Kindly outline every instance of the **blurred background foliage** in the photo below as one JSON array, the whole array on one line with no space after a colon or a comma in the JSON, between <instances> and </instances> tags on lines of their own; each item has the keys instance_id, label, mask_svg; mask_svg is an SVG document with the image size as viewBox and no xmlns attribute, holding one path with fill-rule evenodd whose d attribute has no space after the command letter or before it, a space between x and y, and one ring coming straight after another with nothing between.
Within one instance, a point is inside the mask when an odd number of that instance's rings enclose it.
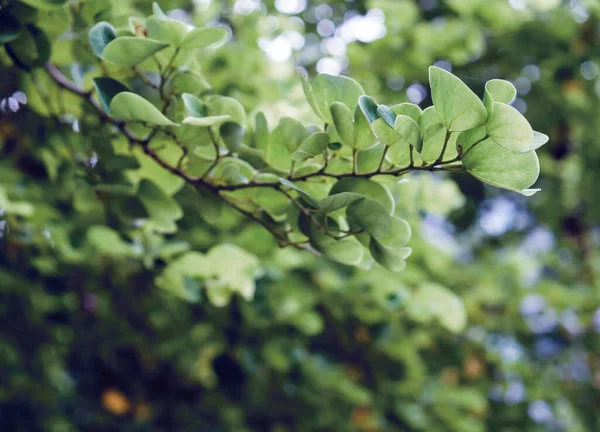
<instances>
[{"instance_id":1,"label":"blurred background foliage","mask_svg":"<svg viewBox=\"0 0 600 432\"><path fill-rule=\"evenodd\" d=\"M348 73L383 103L413 102L428 106L427 67L432 64L452 70L481 96L486 79L510 79L519 91L515 105L551 142L539 151L542 172L537 185L543 191L530 198L488 187L468 176L412 175L394 189L400 213L413 225L412 255L404 272L393 274L379 267L366 271L341 266L292 249L279 249L269 233L224 207L219 214L203 211L207 203L140 155L134 182L147 177L175 195L184 212L174 233L163 235L142 224L123 227L120 203L90 192L81 178L102 168L101 142L88 142L77 133L95 118L84 114L82 103L47 83L44 74L19 74L3 51L0 57L0 424L5 431L465 431L600 431L600 208L597 189L600 179L600 6L596 0L163 0L158 3L172 17L199 25L220 23L231 28L232 39L219 50L204 52L198 59L215 91L238 98L250 114L262 109L271 121L285 115L314 121L294 72L298 65L310 72ZM88 68L93 64L86 41L88 27L103 19L124 26L130 15L151 13L151 2L143 0L73 0L64 9L40 13L37 22L51 39L53 63ZM192 277L194 269L174 258L189 250L207 253L213 266L212 283L228 283L231 299L217 300L187 278L169 279L174 272ZM61 105L82 116L61 116Z\"/></svg>"}]
</instances>

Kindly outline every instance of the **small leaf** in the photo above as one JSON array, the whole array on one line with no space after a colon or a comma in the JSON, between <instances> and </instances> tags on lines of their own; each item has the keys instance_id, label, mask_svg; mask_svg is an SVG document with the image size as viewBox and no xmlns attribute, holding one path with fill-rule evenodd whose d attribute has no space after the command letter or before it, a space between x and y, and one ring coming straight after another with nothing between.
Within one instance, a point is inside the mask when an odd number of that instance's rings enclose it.
<instances>
[{"instance_id":1,"label":"small leaf","mask_svg":"<svg viewBox=\"0 0 600 432\"><path fill-rule=\"evenodd\" d=\"M392 195L384 186L380 184L367 179L355 177L348 177L340 180L330 189L330 195L332 195L343 192L353 192L362 195L383 205L387 210L390 215L394 212L395 204Z\"/></svg>"},{"instance_id":2,"label":"small leaf","mask_svg":"<svg viewBox=\"0 0 600 432\"><path fill-rule=\"evenodd\" d=\"M333 125L333 121L330 110L330 106L335 102L341 102L352 109L357 105L359 97L364 94L364 91L358 82L348 77L342 76L336 76L325 74L319 74L312 83L312 92L318 112L325 123Z\"/></svg>"},{"instance_id":3,"label":"small leaf","mask_svg":"<svg viewBox=\"0 0 600 432\"><path fill-rule=\"evenodd\" d=\"M419 127L417 123L410 117L401 114L396 117L394 128L402 138L414 147L420 153L422 146Z\"/></svg>"},{"instance_id":4,"label":"small leaf","mask_svg":"<svg viewBox=\"0 0 600 432\"><path fill-rule=\"evenodd\" d=\"M359 105L364 115L369 123L370 124L377 120L379 118L378 109L378 105L373 98L364 95L359 98Z\"/></svg>"},{"instance_id":5,"label":"small leaf","mask_svg":"<svg viewBox=\"0 0 600 432\"><path fill-rule=\"evenodd\" d=\"M266 117L263 112L257 112L255 119L255 147L259 149L265 149L269 147L270 136L268 124Z\"/></svg>"},{"instance_id":6,"label":"small leaf","mask_svg":"<svg viewBox=\"0 0 600 432\"><path fill-rule=\"evenodd\" d=\"M372 130L379 140L379 141L388 146L393 146L401 144L407 144L403 137L392 127L387 124L381 117L371 124Z\"/></svg>"},{"instance_id":7,"label":"small leaf","mask_svg":"<svg viewBox=\"0 0 600 432\"><path fill-rule=\"evenodd\" d=\"M498 102L493 102L493 110L486 126L487 133L492 140L501 146L515 153L524 153L535 149L540 146L535 145L533 141L533 130L523 115L518 112L514 107Z\"/></svg>"},{"instance_id":8,"label":"small leaf","mask_svg":"<svg viewBox=\"0 0 600 432\"><path fill-rule=\"evenodd\" d=\"M354 136L353 147L360 150L368 149L376 145L377 139L374 134L366 117L362 110L361 106L356 106L354 113Z\"/></svg>"},{"instance_id":9,"label":"small leaf","mask_svg":"<svg viewBox=\"0 0 600 432\"><path fill-rule=\"evenodd\" d=\"M182 99L184 103L184 106L188 114L191 116L200 118L205 116L205 109L204 104L201 99L191 94L187 93L182 93Z\"/></svg>"},{"instance_id":10,"label":"small leaf","mask_svg":"<svg viewBox=\"0 0 600 432\"><path fill-rule=\"evenodd\" d=\"M352 147L354 143L354 127L352 114L349 108L344 104L340 102L335 102L330 106L333 122L343 144L347 146Z\"/></svg>"},{"instance_id":11,"label":"small leaf","mask_svg":"<svg viewBox=\"0 0 600 432\"><path fill-rule=\"evenodd\" d=\"M393 111L395 115L403 115L407 116L411 118L417 123L423 111L418 105L412 103L408 103L400 103L389 108Z\"/></svg>"},{"instance_id":12,"label":"small leaf","mask_svg":"<svg viewBox=\"0 0 600 432\"><path fill-rule=\"evenodd\" d=\"M358 172L362 174L376 171L379 167L382 159L385 147L383 144L380 143L368 149L359 151L357 157L357 164Z\"/></svg>"},{"instance_id":13,"label":"small leaf","mask_svg":"<svg viewBox=\"0 0 600 432\"><path fill-rule=\"evenodd\" d=\"M211 86L203 75L194 71L177 71L169 83L174 94L175 93L180 93L201 94L207 92L212 88Z\"/></svg>"},{"instance_id":14,"label":"small leaf","mask_svg":"<svg viewBox=\"0 0 600 432\"><path fill-rule=\"evenodd\" d=\"M146 20L146 30L148 38L171 45L180 46L182 42L188 33L187 25L182 22L167 18L168 19L163 19L156 17L151 17Z\"/></svg>"},{"instance_id":15,"label":"small leaf","mask_svg":"<svg viewBox=\"0 0 600 432\"><path fill-rule=\"evenodd\" d=\"M183 212L176 200L169 196L160 188L156 184L146 179L142 179L139 185L137 195L149 214L151 219L161 224L161 226L170 226L174 221L183 218Z\"/></svg>"},{"instance_id":16,"label":"small leaf","mask_svg":"<svg viewBox=\"0 0 600 432\"><path fill-rule=\"evenodd\" d=\"M489 117L493 110L493 102L500 102L506 104L513 102L517 94L516 88L509 82L504 80L494 79L487 82L485 86L484 103Z\"/></svg>"},{"instance_id":17,"label":"small leaf","mask_svg":"<svg viewBox=\"0 0 600 432\"><path fill-rule=\"evenodd\" d=\"M300 144L304 139L306 135L306 129L302 123L297 120L290 117L282 117L279 122L278 128L277 128L280 135L281 142L290 153L292 153L297 150Z\"/></svg>"},{"instance_id":18,"label":"small leaf","mask_svg":"<svg viewBox=\"0 0 600 432\"><path fill-rule=\"evenodd\" d=\"M206 128L218 125L231 119L231 116L227 115L223 115L221 116L209 116L200 118L196 117L185 117L182 122L183 124L187 124L200 127L206 127Z\"/></svg>"},{"instance_id":19,"label":"small leaf","mask_svg":"<svg viewBox=\"0 0 600 432\"><path fill-rule=\"evenodd\" d=\"M452 131L460 131L470 129L480 125L484 124L487 118L487 113L485 107L480 99L457 77L443 69L433 66L429 67L429 77L431 88L432 98L436 111L441 118L444 124Z\"/></svg>"},{"instance_id":20,"label":"small leaf","mask_svg":"<svg viewBox=\"0 0 600 432\"><path fill-rule=\"evenodd\" d=\"M380 118L383 119L386 124L392 128L394 128L395 121L396 117L396 115L390 108L385 105L379 105L377 109L377 113Z\"/></svg>"},{"instance_id":21,"label":"small leaf","mask_svg":"<svg viewBox=\"0 0 600 432\"><path fill-rule=\"evenodd\" d=\"M390 225L390 229L388 233L385 237L378 239L378 242L382 245L391 248L399 249L407 245L411 237L412 233L411 227L406 220L402 219L392 216Z\"/></svg>"},{"instance_id":22,"label":"small leaf","mask_svg":"<svg viewBox=\"0 0 600 432\"><path fill-rule=\"evenodd\" d=\"M152 5L153 15L158 18L161 19L167 20L170 19L163 11L160 6L157 2L153 2Z\"/></svg>"},{"instance_id":23,"label":"small leaf","mask_svg":"<svg viewBox=\"0 0 600 432\"><path fill-rule=\"evenodd\" d=\"M419 118L418 122L420 130L422 135L424 135L426 131L431 125L436 124L442 124L442 121L438 114L433 106L429 106L424 110Z\"/></svg>"},{"instance_id":24,"label":"small leaf","mask_svg":"<svg viewBox=\"0 0 600 432\"><path fill-rule=\"evenodd\" d=\"M378 238L384 237L390 232L392 221L392 217L385 206L374 200L370 199L365 199L351 204L346 211L349 223L353 226L358 226L373 237Z\"/></svg>"},{"instance_id":25,"label":"small leaf","mask_svg":"<svg viewBox=\"0 0 600 432\"><path fill-rule=\"evenodd\" d=\"M161 126L171 126L175 124L167 118L151 103L142 97L134 93L125 91L117 94L110 103L110 111L112 116L123 120L138 121Z\"/></svg>"},{"instance_id":26,"label":"small leaf","mask_svg":"<svg viewBox=\"0 0 600 432\"><path fill-rule=\"evenodd\" d=\"M224 43L230 34L225 27L204 27L202 28L195 28L188 32L181 43L181 48L189 48L193 49L202 48L209 46L215 46Z\"/></svg>"},{"instance_id":27,"label":"small leaf","mask_svg":"<svg viewBox=\"0 0 600 432\"><path fill-rule=\"evenodd\" d=\"M546 135L542 133L535 131L533 131L533 137L532 146L536 149L547 143L549 141L549 137Z\"/></svg>"},{"instance_id":28,"label":"small leaf","mask_svg":"<svg viewBox=\"0 0 600 432\"><path fill-rule=\"evenodd\" d=\"M487 134L485 126L481 126L476 128L469 130L461 132L458 136L457 141L457 146L461 147L464 154L474 145L482 141L487 138Z\"/></svg>"},{"instance_id":29,"label":"small leaf","mask_svg":"<svg viewBox=\"0 0 600 432\"><path fill-rule=\"evenodd\" d=\"M245 127L239 124L234 122L229 121L222 124L219 129L221 138L228 149L232 152L236 152L239 148L241 144L245 134Z\"/></svg>"},{"instance_id":30,"label":"small leaf","mask_svg":"<svg viewBox=\"0 0 600 432\"><path fill-rule=\"evenodd\" d=\"M384 246L376 239L372 238L369 244L369 250L373 258L381 265L390 271L397 272L404 270L406 267L406 260L410 255L413 249L409 248L401 248L397 249Z\"/></svg>"},{"instance_id":31,"label":"small leaf","mask_svg":"<svg viewBox=\"0 0 600 432\"><path fill-rule=\"evenodd\" d=\"M319 201L317 207L320 213L330 213L343 208L347 207L353 203L360 200L366 198L362 195L350 192L342 192L342 193L331 195Z\"/></svg>"},{"instance_id":32,"label":"small leaf","mask_svg":"<svg viewBox=\"0 0 600 432\"><path fill-rule=\"evenodd\" d=\"M246 124L246 114L244 108L240 102L233 98L219 95L213 95L205 98L205 104L208 115L213 116L229 115L232 121L242 124Z\"/></svg>"},{"instance_id":33,"label":"small leaf","mask_svg":"<svg viewBox=\"0 0 600 432\"><path fill-rule=\"evenodd\" d=\"M339 142L332 142L327 145L327 146L330 150L335 151L337 151L341 149L342 148L342 144Z\"/></svg>"},{"instance_id":34,"label":"small leaf","mask_svg":"<svg viewBox=\"0 0 600 432\"><path fill-rule=\"evenodd\" d=\"M154 40L128 36L122 36L113 40L105 46L103 53L105 59L113 63L123 66L133 66L141 62L147 58L169 46L168 45Z\"/></svg>"},{"instance_id":35,"label":"small leaf","mask_svg":"<svg viewBox=\"0 0 600 432\"><path fill-rule=\"evenodd\" d=\"M90 29L88 33L88 39L91 46L92 50L97 57L103 58L102 54L105 48L110 42L116 38L116 30L110 23L106 22L99 22Z\"/></svg>"},{"instance_id":36,"label":"small leaf","mask_svg":"<svg viewBox=\"0 0 600 432\"><path fill-rule=\"evenodd\" d=\"M98 77L93 79L93 81L98 97L105 112L110 115L110 104L113 98L118 94L122 92L129 92L129 89L125 85L118 81L108 77Z\"/></svg>"},{"instance_id":37,"label":"small leaf","mask_svg":"<svg viewBox=\"0 0 600 432\"><path fill-rule=\"evenodd\" d=\"M515 191L522 191L529 188L534 184L538 177L539 173L539 164L537 156L534 151L519 154L510 151L494 142L490 138L471 148L463 157L462 161L464 166L470 174L482 181L494 186Z\"/></svg>"},{"instance_id":38,"label":"small leaf","mask_svg":"<svg viewBox=\"0 0 600 432\"><path fill-rule=\"evenodd\" d=\"M301 69L297 69L297 73L301 81L302 88L306 98L314 112L320 117L323 118L316 103L310 82L309 83L307 72Z\"/></svg>"},{"instance_id":39,"label":"small leaf","mask_svg":"<svg viewBox=\"0 0 600 432\"><path fill-rule=\"evenodd\" d=\"M313 157L321 155L325 150L329 141L329 134L325 132L316 132L308 137L303 141L298 149L292 155L292 159L296 161L304 161L309 159Z\"/></svg>"},{"instance_id":40,"label":"small leaf","mask_svg":"<svg viewBox=\"0 0 600 432\"><path fill-rule=\"evenodd\" d=\"M293 189L300 193L301 196L306 200L308 204L315 208L318 208L318 200L305 191L303 189L292 182L288 180L283 178L279 178L279 182L283 185L285 186Z\"/></svg>"}]
</instances>

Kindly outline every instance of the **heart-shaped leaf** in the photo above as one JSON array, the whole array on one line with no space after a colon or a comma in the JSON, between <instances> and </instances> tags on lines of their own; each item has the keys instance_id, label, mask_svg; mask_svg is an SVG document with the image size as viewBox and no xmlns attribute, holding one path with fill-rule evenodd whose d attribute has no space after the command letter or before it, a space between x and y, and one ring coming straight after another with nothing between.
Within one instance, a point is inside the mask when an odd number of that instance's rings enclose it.
<instances>
[{"instance_id":1,"label":"heart-shaped leaf","mask_svg":"<svg viewBox=\"0 0 600 432\"><path fill-rule=\"evenodd\" d=\"M470 129L480 125L484 124L487 118L487 113L484 105L480 99L458 78L446 70L433 66L429 67L429 77L431 88L432 98L435 109L445 125L452 131L460 131Z\"/></svg>"}]
</instances>

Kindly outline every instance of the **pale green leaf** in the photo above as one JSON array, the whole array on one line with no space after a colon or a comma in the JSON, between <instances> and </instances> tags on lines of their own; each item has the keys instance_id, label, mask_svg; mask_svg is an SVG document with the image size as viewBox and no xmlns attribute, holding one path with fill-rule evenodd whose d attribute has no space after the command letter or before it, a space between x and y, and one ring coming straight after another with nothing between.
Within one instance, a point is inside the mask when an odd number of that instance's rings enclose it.
<instances>
[{"instance_id":1,"label":"pale green leaf","mask_svg":"<svg viewBox=\"0 0 600 432\"><path fill-rule=\"evenodd\" d=\"M132 92L120 92L110 101L110 111L112 116L122 120L143 122L154 125L167 126L176 125L167 118L151 103L142 97Z\"/></svg>"},{"instance_id":2,"label":"pale green leaf","mask_svg":"<svg viewBox=\"0 0 600 432\"><path fill-rule=\"evenodd\" d=\"M350 147L354 145L354 127L352 114L349 108L344 104L340 102L334 102L330 108L333 122L343 144Z\"/></svg>"},{"instance_id":3,"label":"pale green leaf","mask_svg":"<svg viewBox=\"0 0 600 432\"><path fill-rule=\"evenodd\" d=\"M493 110L486 126L488 137L501 146L515 153L524 153L535 149L540 146L535 145L533 141L533 130L523 115L518 112L514 107L498 102L493 102Z\"/></svg>"},{"instance_id":4,"label":"pale green leaf","mask_svg":"<svg viewBox=\"0 0 600 432\"><path fill-rule=\"evenodd\" d=\"M226 28L222 27L204 27L202 28L195 28L188 32L181 42L180 47L185 48L193 48L195 49L210 46L215 46L223 43L228 38L229 34Z\"/></svg>"},{"instance_id":5,"label":"pale green leaf","mask_svg":"<svg viewBox=\"0 0 600 432\"><path fill-rule=\"evenodd\" d=\"M443 69L433 66L429 67L429 77L431 88L432 98L436 111L449 130L454 131L460 131L470 129L480 125L484 124L487 118L487 113L484 105L480 99L457 77Z\"/></svg>"},{"instance_id":6,"label":"pale green leaf","mask_svg":"<svg viewBox=\"0 0 600 432\"><path fill-rule=\"evenodd\" d=\"M113 40L105 46L102 54L105 59L113 63L123 66L133 66L141 62L147 58L169 46L168 45L154 40L128 36L122 36Z\"/></svg>"},{"instance_id":7,"label":"pale green leaf","mask_svg":"<svg viewBox=\"0 0 600 432\"><path fill-rule=\"evenodd\" d=\"M329 141L329 134L325 132L316 132L305 139L300 145L298 149L292 155L292 159L296 161L304 161L319 155L323 154L326 148Z\"/></svg>"},{"instance_id":8,"label":"pale green leaf","mask_svg":"<svg viewBox=\"0 0 600 432\"><path fill-rule=\"evenodd\" d=\"M342 76L336 76L325 74L319 74L312 83L312 93L318 112L325 123L333 125L333 121L330 110L330 106L335 102L341 102L352 109L357 105L360 96L364 94L364 91L358 82L348 77Z\"/></svg>"}]
</instances>

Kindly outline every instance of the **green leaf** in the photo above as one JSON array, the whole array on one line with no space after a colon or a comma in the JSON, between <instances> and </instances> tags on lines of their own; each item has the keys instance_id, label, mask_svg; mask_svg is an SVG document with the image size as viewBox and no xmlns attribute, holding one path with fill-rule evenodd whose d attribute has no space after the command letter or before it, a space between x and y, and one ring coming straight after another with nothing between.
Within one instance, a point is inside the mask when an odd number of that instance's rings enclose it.
<instances>
[{"instance_id":1,"label":"green leaf","mask_svg":"<svg viewBox=\"0 0 600 432\"><path fill-rule=\"evenodd\" d=\"M282 117L279 122L278 128L281 144L291 153L293 153L304 139L306 135L306 129L302 123L297 120L290 117Z\"/></svg>"},{"instance_id":2,"label":"green leaf","mask_svg":"<svg viewBox=\"0 0 600 432\"><path fill-rule=\"evenodd\" d=\"M415 294L409 300L407 306L407 314L414 320L418 322L428 322L434 319L451 332L458 333L465 329L467 322L467 313L461 298L443 286L434 283L428 282L420 285Z\"/></svg>"},{"instance_id":3,"label":"green leaf","mask_svg":"<svg viewBox=\"0 0 600 432\"><path fill-rule=\"evenodd\" d=\"M359 106L361 110L369 124L373 123L375 121L379 118L378 109L378 105L373 98L364 95L359 98Z\"/></svg>"},{"instance_id":4,"label":"green leaf","mask_svg":"<svg viewBox=\"0 0 600 432\"><path fill-rule=\"evenodd\" d=\"M348 177L340 180L331 188L330 195L337 194L343 192L353 192L362 195L383 205L387 210L390 215L394 212L395 204L392 195L384 186L368 179L353 177Z\"/></svg>"},{"instance_id":5,"label":"green leaf","mask_svg":"<svg viewBox=\"0 0 600 432\"><path fill-rule=\"evenodd\" d=\"M189 116L184 118L182 122L183 124L187 124L200 127L206 127L206 128L218 125L227 121L231 119L231 116L227 115L223 115L219 116L210 116L201 118Z\"/></svg>"},{"instance_id":6,"label":"green leaf","mask_svg":"<svg viewBox=\"0 0 600 432\"><path fill-rule=\"evenodd\" d=\"M439 157L443 148L443 144L446 137L447 129L443 124L437 123L429 126L425 132L422 141L421 156L424 162L435 162Z\"/></svg>"},{"instance_id":7,"label":"green leaf","mask_svg":"<svg viewBox=\"0 0 600 432\"><path fill-rule=\"evenodd\" d=\"M515 191L522 191L534 184L538 177L539 173L539 164L537 156L534 151L518 154L511 151L497 144L491 138L486 140L471 148L463 157L462 162L467 171L475 177L484 182L494 186Z\"/></svg>"},{"instance_id":8,"label":"green leaf","mask_svg":"<svg viewBox=\"0 0 600 432\"><path fill-rule=\"evenodd\" d=\"M113 40L105 46L103 53L105 59L113 63L123 66L133 66L152 56L154 54L168 47L169 45L154 40L128 36L122 36Z\"/></svg>"},{"instance_id":9,"label":"green leaf","mask_svg":"<svg viewBox=\"0 0 600 432\"><path fill-rule=\"evenodd\" d=\"M493 102L500 102L505 104L509 104L516 98L517 92L515 87L509 82L504 80L494 79L487 82L485 86L484 103L489 116L493 111Z\"/></svg>"},{"instance_id":10,"label":"green leaf","mask_svg":"<svg viewBox=\"0 0 600 432\"><path fill-rule=\"evenodd\" d=\"M379 118L370 125L374 133L378 137L379 141L388 146L393 146L401 144L407 144L406 140L392 127L387 124L383 118Z\"/></svg>"},{"instance_id":11,"label":"green leaf","mask_svg":"<svg viewBox=\"0 0 600 432\"><path fill-rule=\"evenodd\" d=\"M134 256L136 255L131 245L123 241L120 236L119 233L106 226L100 225L94 225L89 228L86 234L87 241L97 249L101 254L108 255Z\"/></svg>"},{"instance_id":12,"label":"green leaf","mask_svg":"<svg viewBox=\"0 0 600 432\"><path fill-rule=\"evenodd\" d=\"M5 8L0 11L0 45L9 42L18 38L22 31L22 27L20 21L7 12Z\"/></svg>"},{"instance_id":13,"label":"green leaf","mask_svg":"<svg viewBox=\"0 0 600 432\"><path fill-rule=\"evenodd\" d=\"M396 117L394 128L403 139L413 146L416 150L420 152L422 147L419 126L412 118L401 114Z\"/></svg>"},{"instance_id":14,"label":"green leaf","mask_svg":"<svg viewBox=\"0 0 600 432\"><path fill-rule=\"evenodd\" d=\"M442 120L437 113L434 106L430 106L425 109L422 113L418 120L419 127L422 135L424 135L426 131L431 125L436 124L442 124Z\"/></svg>"},{"instance_id":15,"label":"green leaf","mask_svg":"<svg viewBox=\"0 0 600 432\"><path fill-rule=\"evenodd\" d=\"M546 135L542 133L535 131L533 131L533 139L532 144L536 149L547 143L549 141L549 137Z\"/></svg>"},{"instance_id":16,"label":"green leaf","mask_svg":"<svg viewBox=\"0 0 600 432\"><path fill-rule=\"evenodd\" d=\"M171 227L174 221L183 218L183 211L177 202L154 183L146 179L142 179L138 187L137 196L145 207L151 219L160 224L160 227ZM173 229L165 229L166 232L172 232L177 228L173 227Z\"/></svg>"},{"instance_id":17,"label":"green leaf","mask_svg":"<svg viewBox=\"0 0 600 432\"><path fill-rule=\"evenodd\" d=\"M187 25L182 22L171 19L163 19L156 17L151 17L146 20L146 25L147 37L156 41L171 45L180 46L182 42L187 36L188 32Z\"/></svg>"},{"instance_id":18,"label":"green leaf","mask_svg":"<svg viewBox=\"0 0 600 432\"><path fill-rule=\"evenodd\" d=\"M429 77L431 88L432 98L436 111L449 130L454 131L460 131L470 129L480 125L484 124L487 118L487 113L485 107L480 99L457 77L443 69L433 66L429 67Z\"/></svg>"},{"instance_id":19,"label":"green leaf","mask_svg":"<svg viewBox=\"0 0 600 432\"><path fill-rule=\"evenodd\" d=\"M360 150L368 149L376 145L377 141L376 137L371 129L370 124L364 114L361 106L356 106L354 113L354 134L353 147Z\"/></svg>"},{"instance_id":20,"label":"green leaf","mask_svg":"<svg viewBox=\"0 0 600 432\"><path fill-rule=\"evenodd\" d=\"M110 104L113 98L118 94L122 92L129 92L129 89L125 85L118 81L114 79L107 77L98 77L93 79L94 86L96 90L97 95L104 110L107 114L111 114L110 108Z\"/></svg>"},{"instance_id":21,"label":"green leaf","mask_svg":"<svg viewBox=\"0 0 600 432\"><path fill-rule=\"evenodd\" d=\"M524 153L535 149L539 146L533 140L533 130L523 115L520 114L514 107L498 102L493 102L493 110L486 126L487 133L492 140L501 146L515 153Z\"/></svg>"},{"instance_id":22,"label":"green leaf","mask_svg":"<svg viewBox=\"0 0 600 432\"><path fill-rule=\"evenodd\" d=\"M200 301L200 285L193 280L204 277L209 266L204 255L198 252L190 251L168 263L162 273L155 278L156 286L185 301L194 303Z\"/></svg>"},{"instance_id":23,"label":"green leaf","mask_svg":"<svg viewBox=\"0 0 600 432\"><path fill-rule=\"evenodd\" d=\"M392 248L399 249L407 245L411 237L412 233L411 227L406 220L402 219L392 216L390 224L390 228L388 234L384 237L377 240L382 245L386 247Z\"/></svg>"},{"instance_id":24,"label":"green leaf","mask_svg":"<svg viewBox=\"0 0 600 432\"><path fill-rule=\"evenodd\" d=\"M205 105L207 110L207 114L211 116L216 116L229 115L232 121L241 124L246 124L246 114L244 108L240 102L233 98L219 95L213 95L205 98Z\"/></svg>"},{"instance_id":25,"label":"green leaf","mask_svg":"<svg viewBox=\"0 0 600 432\"><path fill-rule=\"evenodd\" d=\"M292 159L295 161L304 161L317 156L321 155L325 150L329 141L329 134L325 132L316 132L305 139L300 145L298 149L292 155Z\"/></svg>"},{"instance_id":26,"label":"green leaf","mask_svg":"<svg viewBox=\"0 0 600 432\"><path fill-rule=\"evenodd\" d=\"M364 94L364 91L358 82L348 77L342 76L336 76L325 74L319 74L312 83L312 92L318 112L325 123L329 124L333 124L333 120L330 110L331 105L335 102L341 102L352 109L357 105L359 97Z\"/></svg>"},{"instance_id":27,"label":"green leaf","mask_svg":"<svg viewBox=\"0 0 600 432\"><path fill-rule=\"evenodd\" d=\"M301 81L302 88L306 98L314 112L321 118L321 114L319 111L312 89L312 87L308 79L308 76L305 70L299 69L297 73Z\"/></svg>"},{"instance_id":28,"label":"green leaf","mask_svg":"<svg viewBox=\"0 0 600 432\"><path fill-rule=\"evenodd\" d=\"M67 3L67 0L20 0L24 3L37 9L48 11L52 11L59 8L63 6Z\"/></svg>"},{"instance_id":29,"label":"green leaf","mask_svg":"<svg viewBox=\"0 0 600 432\"><path fill-rule=\"evenodd\" d=\"M343 208L347 207L353 203L360 200L366 198L362 195L350 192L342 192L342 193L331 195L321 200L317 203L317 207L320 213L330 213Z\"/></svg>"},{"instance_id":30,"label":"green leaf","mask_svg":"<svg viewBox=\"0 0 600 432\"><path fill-rule=\"evenodd\" d=\"M107 22L99 22L90 29L88 33L88 39L91 46L92 50L97 57L103 58L103 52L106 46L113 40L117 37L115 28L111 24Z\"/></svg>"},{"instance_id":31,"label":"green leaf","mask_svg":"<svg viewBox=\"0 0 600 432\"><path fill-rule=\"evenodd\" d=\"M194 71L177 71L169 83L174 94L175 93L180 93L201 94L207 92L212 88L211 86L203 75Z\"/></svg>"},{"instance_id":32,"label":"green leaf","mask_svg":"<svg viewBox=\"0 0 600 432\"><path fill-rule=\"evenodd\" d=\"M184 106L187 112L191 116L201 118L205 116L205 109L204 104L201 99L191 94L187 93L182 93L182 99L184 103Z\"/></svg>"},{"instance_id":33,"label":"green leaf","mask_svg":"<svg viewBox=\"0 0 600 432\"><path fill-rule=\"evenodd\" d=\"M389 108L393 111L395 115L404 115L409 117L417 123L423 111L418 105L412 103L408 103L400 103Z\"/></svg>"},{"instance_id":34,"label":"green leaf","mask_svg":"<svg viewBox=\"0 0 600 432\"><path fill-rule=\"evenodd\" d=\"M487 136L487 134L485 126L481 126L476 128L469 130L461 132L458 136L457 141L457 146L461 146L463 154L464 154L474 145L484 140Z\"/></svg>"},{"instance_id":35,"label":"green leaf","mask_svg":"<svg viewBox=\"0 0 600 432\"><path fill-rule=\"evenodd\" d=\"M362 174L376 171L379 167L382 159L385 147L383 144L380 143L368 149L359 151L357 157L357 164L358 172Z\"/></svg>"},{"instance_id":36,"label":"green leaf","mask_svg":"<svg viewBox=\"0 0 600 432\"><path fill-rule=\"evenodd\" d=\"M180 45L183 48L190 48L194 49L217 45L223 43L228 38L229 34L226 28L220 27L205 27L201 28L197 28L193 29L187 33Z\"/></svg>"},{"instance_id":37,"label":"green leaf","mask_svg":"<svg viewBox=\"0 0 600 432\"><path fill-rule=\"evenodd\" d=\"M212 177L219 178L229 184L246 184L253 178L256 173L256 171L251 165L244 161L233 157L227 157L222 159L211 174Z\"/></svg>"},{"instance_id":38,"label":"green leaf","mask_svg":"<svg viewBox=\"0 0 600 432\"><path fill-rule=\"evenodd\" d=\"M335 239L323 233L319 229L307 216L302 213L299 218L299 224L300 228L309 238L312 246L318 251L322 253L329 259L348 265L358 265L362 260L364 254L364 250L357 240L351 237L340 239ZM339 226L334 219L328 218L328 226L332 229L339 229Z\"/></svg>"},{"instance_id":39,"label":"green leaf","mask_svg":"<svg viewBox=\"0 0 600 432\"><path fill-rule=\"evenodd\" d=\"M300 193L300 194L306 201L309 205L315 208L319 208L318 200L312 196L303 189L292 182L288 180L283 178L279 178L280 183L285 186L293 189Z\"/></svg>"},{"instance_id":40,"label":"green leaf","mask_svg":"<svg viewBox=\"0 0 600 432\"><path fill-rule=\"evenodd\" d=\"M163 11L160 6L157 2L153 2L152 5L153 15L158 18L161 19L166 20L170 19Z\"/></svg>"},{"instance_id":41,"label":"green leaf","mask_svg":"<svg viewBox=\"0 0 600 432\"><path fill-rule=\"evenodd\" d=\"M369 250L374 260L390 271L397 272L404 270L406 267L406 260L410 255L413 249L409 248L401 248L397 249L384 246L377 239L371 238L369 245Z\"/></svg>"},{"instance_id":42,"label":"green leaf","mask_svg":"<svg viewBox=\"0 0 600 432\"><path fill-rule=\"evenodd\" d=\"M144 122L150 124L164 126L176 125L167 118L151 103L142 97L132 92L121 92L112 98L110 105L110 111L112 116L123 120Z\"/></svg>"},{"instance_id":43,"label":"green leaf","mask_svg":"<svg viewBox=\"0 0 600 432\"><path fill-rule=\"evenodd\" d=\"M255 117L255 147L259 149L265 149L269 147L270 140L270 136L268 124L266 117L263 112L259 111Z\"/></svg>"},{"instance_id":44,"label":"green leaf","mask_svg":"<svg viewBox=\"0 0 600 432\"><path fill-rule=\"evenodd\" d=\"M221 138L228 149L232 152L236 152L239 148L242 143L245 133L245 127L239 124L234 122L229 121L222 124L219 130Z\"/></svg>"},{"instance_id":45,"label":"green leaf","mask_svg":"<svg viewBox=\"0 0 600 432\"><path fill-rule=\"evenodd\" d=\"M384 105L379 105L377 109L377 113L380 118L383 119L386 124L392 128L394 128L395 121L396 117L396 115L388 106Z\"/></svg>"},{"instance_id":46,"label":"green leaf","mask_svg":"<svg viewBox=\"0 0 600 432\"><path fill-rule=\"evenodd\" d=\"M344 104L340 102L334 102L330 107L333 123L344 145L352 147L354 143L354 127L352 114L349 108Z\"/></svg>"},{"instance_id":47,"label":"green leaf","mask_svg":"<svg viewBox=\"0 0 600 432\"><path fill-rule=\"evenodd\" d=\"M18 66L26 69L43 67L49 59L51 51L50 47L50 43L45 33L41 29L34 25L29 23L25 25L25 29L20 33L19 37L4 45L6 50L11 54L11 59L16 62Z\"/></svg>"},{"instance_id":48,"label":"green leaf","mask_svg":"<svg viewBox=\"0 0 600 432\"><path fill-rule=\"evenodd\" d=\"M353 226L359 227L375 238L381 238L385 236L390 232L392 221L392 217L387 208L377 201L370 199L364 199L351 204L346 211L349 223Z\"/></svg>"}]
</instances>

